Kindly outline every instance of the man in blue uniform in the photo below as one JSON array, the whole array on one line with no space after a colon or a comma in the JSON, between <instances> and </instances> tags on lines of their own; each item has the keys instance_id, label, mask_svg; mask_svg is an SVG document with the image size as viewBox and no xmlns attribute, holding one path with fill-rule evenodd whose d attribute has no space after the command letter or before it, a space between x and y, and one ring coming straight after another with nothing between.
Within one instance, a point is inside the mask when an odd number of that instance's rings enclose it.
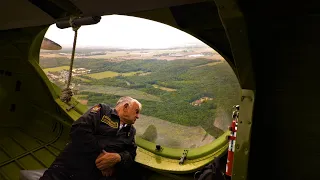
<instances>
[{"instance_id":1,"label":"man in blue uniform","mask_svg":"<svg viewBox=\"0 0 320 180\"><path fill-rule=\"evenodd\" d=\"M71 142L67 144L65 148L39 180L101 180L119 178L122 173L118 171L126 172L133 164L136 154L136 146L134 137L136 132L135 128L131 125L139 118L139 114L141 110L141 104L137 100L130 97L123 97L119 99L115 108L111 108L110 106L103 104L97 104L91 108L76 121L72 125L70 133L71 138Z\"/></svg>"}]
</instances>

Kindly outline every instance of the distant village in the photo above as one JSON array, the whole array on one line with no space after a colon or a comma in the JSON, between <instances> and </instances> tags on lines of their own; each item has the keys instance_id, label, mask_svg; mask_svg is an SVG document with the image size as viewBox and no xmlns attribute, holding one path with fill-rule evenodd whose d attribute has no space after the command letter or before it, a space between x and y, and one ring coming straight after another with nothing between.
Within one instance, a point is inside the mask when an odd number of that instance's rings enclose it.
<instances>
[{"instance_id":1,"label":"distant village","mask_svg":"<svg viewBox=\"0 0 320 180\"><path fill-rule=\"evenodd\" d=\"M49 80L53 82L57 82L66 83L68 79L69 73L69 71L67 70L62 70L60 71L55 71L53 72L49 71L46 73ZM82 68L76 68L72 70L72 74L73 78L75 76L84 75L90 73L91 71L90 69Z\"/></svg>"},{"instance_id":2,"label":"distant village","mask_svg":"<svg viewBox=\"0 0 320 180\"><path fill-rule=\"evenodd\" d=\"M195 53L189 53L193 51L184 50L183 52L167 53L165 53L153 55L153 57L195 57L210 56L214 55L214 53L210 52L205 52L199 53L193 54Z\"/></svg>"},{"instance_id":3,"label":"distant village","mask_svg":"<svg viewBox=\"0 0 320 180\"><path fill-rule=\"evenodd\" d=\"M91 56L100 55L106 55L107 53L108 52L97 51L99 52L94 52L80 53L75 53L76 56L81 57ZM72 54L70 53L59 53L57 54L69 56Z\"/></svg>"}]
</instances>

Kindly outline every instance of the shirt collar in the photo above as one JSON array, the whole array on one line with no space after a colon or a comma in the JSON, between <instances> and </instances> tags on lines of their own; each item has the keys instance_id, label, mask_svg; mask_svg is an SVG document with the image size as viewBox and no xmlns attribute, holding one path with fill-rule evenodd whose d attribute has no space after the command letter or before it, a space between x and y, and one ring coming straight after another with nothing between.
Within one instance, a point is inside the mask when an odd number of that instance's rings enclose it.
<instances>
[{"instance_id":1,"label":"shirt collar","mask_svg":"<svg viewBox=\"0 0 320 180\"><path fill-rule=\"evenodd\" d=\"M127 126L127 124L120 124L119 130L120 129Z\"/></svg>"}]
</instances>

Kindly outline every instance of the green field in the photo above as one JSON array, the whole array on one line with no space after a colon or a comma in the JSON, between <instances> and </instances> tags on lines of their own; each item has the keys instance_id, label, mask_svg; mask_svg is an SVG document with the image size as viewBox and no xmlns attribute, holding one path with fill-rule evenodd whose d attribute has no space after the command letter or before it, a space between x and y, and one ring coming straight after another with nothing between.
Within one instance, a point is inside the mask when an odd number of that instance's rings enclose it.
<instances>
[{"instance_id":1,"label":"green field","mask_svg":"<svg viewBox=\"0 0 320 180\"><path fill-rule=\"evenodd\" d=\"M78 100L81 99L87 99L88 97L88 95L74 95L73 97Z\"/></svg>"},{"instance_id":2,"label":"green field","mask_svg":"<svg viewBox=\"0 0 320 180\"><path fill-rule=\"evenodd\" d=\"M222 63L224 63L224 61L220 61L216 62L213 62L202 65L194 67L197 68L207 66L212 66Z\"/></svg>"},{"instance_id":3,"label":"green field","mask_svg":"<svg viewBox=\"0 0 320 180\"><path fill-rule=\"evenodd\" d=\"M96 73L85 75L92 78L99 79L110 78L118 76L133 76L138 73L143 73L143 71L137 71L124 73L120 73L112 71L106 71L102 72Z\"/></svg>"},{"instance_id":4,"label":"green field","mask_svg":"<svg viewBox=\"0 0 320 180\"><path fill-rule=\"evenodd\" d=\"M137 71L133 72L123 73L120 75L125 76L133 76L139 73L141 73L139 74L143 73L143 71Z\"/></svg>"},{"instance_id":5,"label":"green field","mask_svg":"<svg viewBox=\"0 0 320 180\"><path fill-rule=\"evenodd\" d=\"M166 91L170 92L177 91L176 89L168 88L157 85L151 85L155 88L156 88Z\"/></svg>"},{"instance_id":6,"label":"green field","mask_svg":"<svg viewBox=\"0 0 320 180\"><path fill-rule=\"evenodd\" d=\"M92 92L106 94L114 95L119 96L130 96L137 99L141 99L149 101L156 101L160 102L161 101L160 98L154 95L149 94L142 91L137 90L133 89L129 89L120 87L107 86L97 85L93 86L83 85L81 87L81 91Z\"/></svg>"},{"instance_id":7,"label":"green field","mask_svg":"<svg viewBox=\"0 0 320 180\"><path fill-rule=\"evenodd\" d=\"M80 81L87 82L91 82L91 80L87 79L77 76L73 76L72 78L82 80Z\"/></svg>"},{"instance_id":8,"label":"green field","mask_svg":"<svg viewBox=\"0 0 320 180\"><path fill-rule=\"evenodd\" d=\"M51 72L55 72L63 70L69 70L69 66L58 66L60 67L49 68L43 69L45 73L48 73L50 71Z\"/></svg>"},{"instance_id":9,"label":"green field","mask_svg":"<svg viewBox=\"0 0 320 180\"><path fill-rule=\"evenodd\" d=\"M104 71L104 72L89 74L85 75L92 78L99 79L114 77L119 75L119 73L111 71Z\"/></svg>"}]
</instances>

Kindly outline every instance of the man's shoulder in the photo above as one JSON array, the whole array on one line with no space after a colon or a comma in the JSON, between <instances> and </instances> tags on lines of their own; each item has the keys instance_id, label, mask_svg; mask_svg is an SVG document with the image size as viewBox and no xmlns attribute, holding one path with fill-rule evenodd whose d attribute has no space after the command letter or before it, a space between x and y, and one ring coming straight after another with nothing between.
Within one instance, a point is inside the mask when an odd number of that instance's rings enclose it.
<instances>
[{"instance_id":1,"label":"man's shoulder","mask_svg":"<svg viewBox=\"0 0 320 180\"><path fill-rule=\"evenodd\" d=\"M103 103L98 103L93 106L98 106L102 108L112 108L111 105Z\"/></svg>"},{"instance_id":2,"label":"man's shoulder","mask_svg":"<svg viewBox=\"0 0 320 180\"><path fill-rule=\"evenodd\" d=\"M95 113L99 112L103 114L109 114L112 108L110 105L102 103L98 103L100 104L96 104L90 108L90 112Z\"/></svg>"},{"instance_id":3,"label":"man's shoulder","mask_svg":"<svg viewBox=\"0 0 320 180\"><path fill-rule=\"evenodd\" d=\"M98 104L100 105L100 106L103 110L108 112L112 110L112 109L111 105L110 105L103 103Z\"/></svg>"}]
</instances>

